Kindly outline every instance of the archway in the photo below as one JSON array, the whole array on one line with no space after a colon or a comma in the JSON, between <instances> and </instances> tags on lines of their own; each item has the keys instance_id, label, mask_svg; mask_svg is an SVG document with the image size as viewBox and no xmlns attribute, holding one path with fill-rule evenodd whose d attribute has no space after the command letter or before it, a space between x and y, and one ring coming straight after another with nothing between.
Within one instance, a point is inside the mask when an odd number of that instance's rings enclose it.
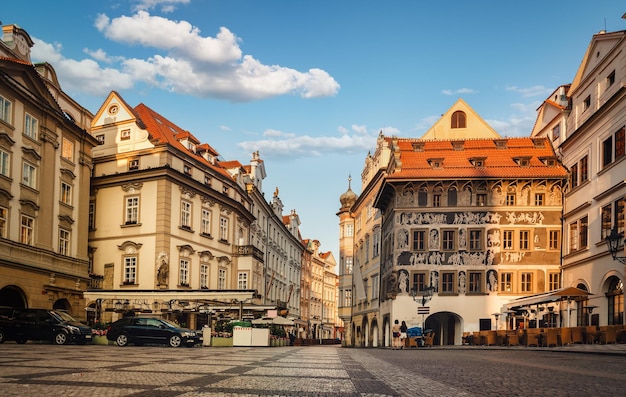
<instances>
[{"instance_id":1,"label":"archway","mask_svg":"<svg viewBox=\"0 0 626 397\"><path fill-rule=\"evenodd\" d=\"M0 289L0 306L10 307L15 308L27 308L27 301L24 293L22 289L16 286L12 285L8 285Z\"/></svg>"},{"instance_id":2,"label":"archway","mask_svg":"<svg viewBox=\"0 0 626 397\"><path fill-rule=\"evenodd\" d=\"M432 331L435 334L433 342L434 345L462 345L462 319L458 314L451 312L437 312L426 318L424 332Z\"/></svg>"},{"instance_id":3,"label":"archway","mask_svg":"<svg viewBox=\"0 0 626 397\"><path fill-rule=\"evenodd\" d=\"M379 333L378 324L375 318L372 322L371 326L372 342L372 347L378 347L379 345Z\"/></svg>"},{"instance_id":4,"label":"archway","mask_svg":"<svg viewBox=\"0 0 626 397\"><path fill-rule=\"evenodd\" d=\"M53 310L57 310L64 311L68 312L71 316L75 314L71 312L71 306L68 300L64 298L63 299L59 299L53 303Z\"/></svg>"},{"instance_id":5,"label":"archway","mask_svg":"<svg viewBox=\"0 0 626 397\"><path fill-rule=\"evenodd\" d=\"M363 317L362 324L361 329L362 327L362 337L360 343L361 347L369 347L369 326L367 322L367 317Z\"/></svg>"}]
</instances>

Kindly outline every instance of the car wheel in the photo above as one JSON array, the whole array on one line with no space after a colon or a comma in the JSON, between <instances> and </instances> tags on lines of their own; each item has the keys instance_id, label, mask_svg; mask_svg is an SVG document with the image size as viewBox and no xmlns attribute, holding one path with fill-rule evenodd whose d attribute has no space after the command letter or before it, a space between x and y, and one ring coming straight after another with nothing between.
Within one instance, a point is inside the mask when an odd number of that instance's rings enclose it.
<instances>
[{"instance_id":1,"label":"car wheel","mask_svg":"<svg viewBox=\"0 0 626 397\"><path fill-rule=\"evenodd\" d=\"M177 347L181 346L182 340L180 336L178 335L174 335L170 337L169 341L169 345L172 347Z\"/></svg>"},{"instance_id":2,"label":"car wheel","mask_svg":"<svg viewBox=\"0 0 626 397\"><path fill-rule=\"evenodd\" d=\"M1 329L0 331L0 344L5 342L5 336L3 331Z\"/></svg>"},{"instance_id":3,"label":"car wheel","mask_svg":"<svg viewBox=\"0 0 626 397\"><path fill-rule=\"evenodd\" d=\"M124 333L121 334L117 336L119 337L116 338L116 342L118 346L122 347L127 346L129 342L128 337L128 335Z\"/></svg>"},{"instance_id":4,"label":"car wheel","mask_svg":"<svg viewBox=\"0 0 626 397\"><path fill-rule=\"evenodd\" d=\"M54 343L58 345L63 345L67 343L68 339L68 335L64 332L59 332L55 334L54 339Z\"/></svg>"}]
</instances>

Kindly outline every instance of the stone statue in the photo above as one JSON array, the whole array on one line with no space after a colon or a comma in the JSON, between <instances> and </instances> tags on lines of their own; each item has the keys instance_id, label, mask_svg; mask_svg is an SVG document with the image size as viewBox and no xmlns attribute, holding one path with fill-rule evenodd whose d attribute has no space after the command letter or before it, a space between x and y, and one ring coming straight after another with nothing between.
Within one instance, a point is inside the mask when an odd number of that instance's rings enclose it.
<instances>
[{"instance_id":1,"label":"stone statue","mask_svg":"<svg viewBox=\"0 0 626 397\"><path fill-rule=\"evenodd\" d=\"M169 270L168 257L166 253L162 252L158 255L157 262L158 269L157 274L157 281L158 285L167 285L168 280Z\"/></svg>"}]
</instances>

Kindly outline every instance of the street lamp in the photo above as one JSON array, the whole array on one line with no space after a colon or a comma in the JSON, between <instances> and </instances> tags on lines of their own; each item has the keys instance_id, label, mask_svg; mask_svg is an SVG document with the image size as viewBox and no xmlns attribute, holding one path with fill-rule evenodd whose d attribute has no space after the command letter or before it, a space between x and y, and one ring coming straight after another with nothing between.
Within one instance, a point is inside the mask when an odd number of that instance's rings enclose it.
<instances>
[{"instance_id":1,"label":"street lamp","mask_svg":"<svg viewBox=\"0 0 626 397\"><path fill-rule=\"evenodd\" d=\"M622 256L618 256L618 251L622 243L624 236L622 232L618 233L616 228L613 228L610 234L605 238L608 248L608 249L611 254L613 259L623 264L626 264L626 257Z\"/></svg>"},{"instance_id":2,"label":"street lamp","mask_svg":"<svg viewBox=\"0 0 626 397\"><path fill-rule=\"evenodd\" d=\"M623 242L624 236L623 232L617 232L617 228L612 228L610 235L605 238L609 251L614 261L618 261L624 265L624 271L622 279L622 283L626 285L626 257L622 256L618 256L618 251L621 246L623 246ZM623 322L626 324L626 305L624 308Z\"/></svg>"},{"instance_id":3,"label":"street lamp","mask_svg":"<svg viewBox=\"0 0 626 397\"><path fill-rule=\"evenodd\" d=\"M432 299L435 288L431 285L427 286L429 287L425 287L420 291L417 287L411 288L411 295L414 301L421 304L421 306L424 306Z\"/></svg>"}]
</instances>

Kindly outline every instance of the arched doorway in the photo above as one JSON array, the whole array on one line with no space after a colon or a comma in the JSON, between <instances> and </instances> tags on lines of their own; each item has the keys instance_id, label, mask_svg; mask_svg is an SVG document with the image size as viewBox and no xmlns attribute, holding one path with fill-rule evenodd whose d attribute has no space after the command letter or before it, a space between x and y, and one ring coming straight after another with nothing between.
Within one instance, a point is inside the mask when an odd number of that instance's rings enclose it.
<instances>
[{"instance_id":1,"label":"arched doorway","mask_svg":"<svg viewBox=\"0 0 626 397\"><path fill-rule=\"evenodd\" d=\"M462 319L458 314L450 312L438 312L426 317L424 331L426 332L431 331L435 333L433 344L436 345L462 345Z\"/></svg>"},{"instance_id":2,"label":"arched doorway","mask_svg":"<svg viewBox=\"0 0 626 397\"><path fill-rule=\"evenodd\" d=\"M369 326L367 322L367 317L363 317L361 328L362 330L362 337L360 341L360 346L365 347L369 347Z\"/></svg>"},{"instance_id":3,"label":"arched doorway","mask_svg":"<svg viewBox=\"0 0 626 397\"><path fill-rule=\"evenodd\" d=\"M619 277L612 276L607 279L607 290L606 294L608 307L608 325L619 325L623 324L624 308L624 287L622 282Z\"/></svg>"},{"instance_id":4,"label":"arched doorway","mask_svg":"<svg viewBox=\"0 0 626 397\"><path fill-rule=\"evenodd\" d=\"M372 347L378 347L379 345L378 341L379 335L378 324L375 318L372 322L371 326L372 342Z\"/></svg>"},{"instance_id":5,"label":"arched doorway","mask_svg":"<svg viewBox=\"0 0 626 397\"><path fill-rule=\"evenodd\" d=\"M27 308L27 301L24 293L22 289L16 286L12 285L8 285L0 289L0 306L10 307L15 308Z\"/></svg>"}]
</instances>

